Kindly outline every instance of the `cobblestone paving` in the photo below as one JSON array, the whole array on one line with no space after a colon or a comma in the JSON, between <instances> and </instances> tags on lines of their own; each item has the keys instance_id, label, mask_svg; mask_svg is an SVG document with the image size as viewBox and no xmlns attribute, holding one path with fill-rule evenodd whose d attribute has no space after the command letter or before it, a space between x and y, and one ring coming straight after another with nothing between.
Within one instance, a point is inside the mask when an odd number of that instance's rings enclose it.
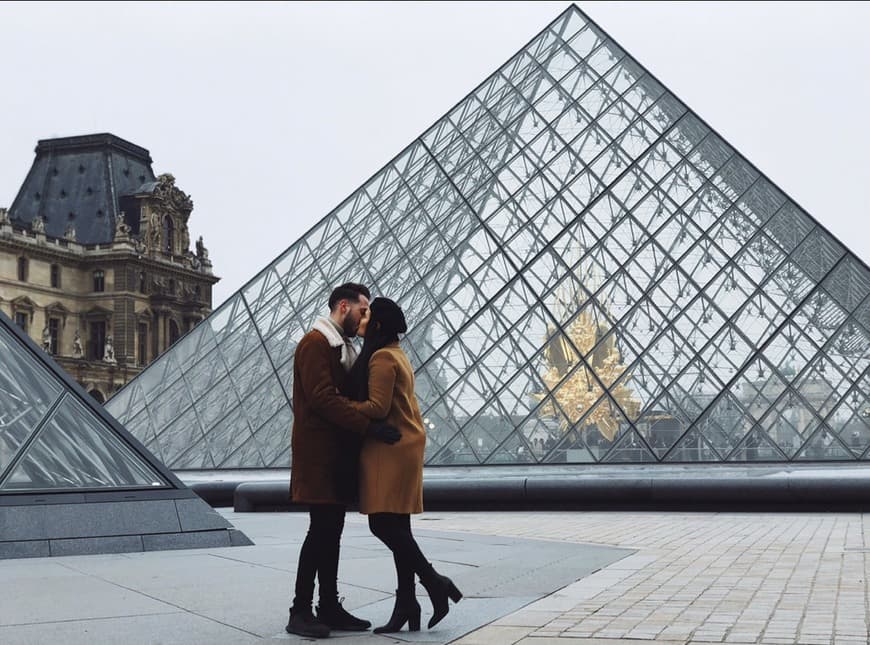
<instances>
[{"instance_id":1,"label":"cobblestone paving","mask_svg":"<svg viewBox=\"0 0 870 645\"><path fill-rule=\"evenodd\" d=\"M868 518L861 514L805 514L544 512L535 514L487 513L428 513L437 529L629 547L639 552L461 639L461 645L548 645L578 638L588 643L764 643L775 645L870 644L868 625Z\"/></svg>"}]
</instances>

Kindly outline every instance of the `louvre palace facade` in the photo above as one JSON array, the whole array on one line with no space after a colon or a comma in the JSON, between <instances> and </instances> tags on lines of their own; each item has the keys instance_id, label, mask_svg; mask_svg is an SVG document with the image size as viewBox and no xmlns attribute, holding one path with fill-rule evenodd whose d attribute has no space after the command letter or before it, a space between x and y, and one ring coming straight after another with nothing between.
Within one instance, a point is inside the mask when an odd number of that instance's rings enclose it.
<instances>
[{"instance_id":1,"label":"louvre palace facade","mask_svg":"<svg viewBox=\"0 0 870 645\"><path fill-rule=\"evenodd\" d=\"M325 310L330 288L348 280L366 283L374 293L396 299L404 309L410 328L402 343L415 368L418 397L428 430L426 466L530 464L644 464L858 462L868 459L870 436L870 268L746 159L576 6L571 6L428 129L110 400L107 409L172 470L289 467L293 346Z\"/></svg>"},{"instance_id":2,"label":"louvre palace facade","mask_svg":"<svg viewBox=\"0 0 870 645\"><path fill-rule=\"evenodd\" d=\"M192 251L187 227L193 204L169 173L155 177L149 151L108 133L42 140L37 143L35 160L10 208L0 208L0 309L99 401L104 401L211 311L211 288L218 278L213 275L211 262L201 238Z\"/></svg>"}]
</instances>

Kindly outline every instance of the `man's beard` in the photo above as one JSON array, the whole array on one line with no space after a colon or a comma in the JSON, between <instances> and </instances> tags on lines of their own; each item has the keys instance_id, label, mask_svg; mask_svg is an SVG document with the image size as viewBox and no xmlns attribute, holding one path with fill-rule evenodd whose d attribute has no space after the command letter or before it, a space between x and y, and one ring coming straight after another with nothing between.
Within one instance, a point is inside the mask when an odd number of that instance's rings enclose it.
<instances>
[{"instance_id":1,"label":"man's beard","mask_svg":"<svg viewBox=\"0 0 870 645\"><path fill-rule=\"evenodd\" d=\"M356 332L358 328L358 322L355 326L350 316L347 316L342 323L342 327L346 336L349 338L353 338L356 336Z\"/></svg>"}]
</instances>

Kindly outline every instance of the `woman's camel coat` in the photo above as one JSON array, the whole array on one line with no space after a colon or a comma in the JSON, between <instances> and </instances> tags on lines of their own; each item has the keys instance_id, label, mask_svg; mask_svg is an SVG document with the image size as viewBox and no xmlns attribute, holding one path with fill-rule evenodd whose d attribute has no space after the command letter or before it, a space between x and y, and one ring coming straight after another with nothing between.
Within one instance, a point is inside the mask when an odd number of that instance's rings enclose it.
<instances>
[{"instance_id":1,"label":"woman's camel coat","mask_svg":"<svg viewBox=\"0 0 870 645\"><path fill-rule=\"evenodd\" d=\"M369 399L363 402L350 402L354 407L372 420L383 419L401 432L401 439L393 445L370 439L364 439L360 461L360 512L366 514L381 512L403 514L421 513L423 509L422 496L422 477L423 459L426 437L422 418L414 391L414 373L407 356L396 342L373 353L369 365Z\"/></svg>"}]
</instances>

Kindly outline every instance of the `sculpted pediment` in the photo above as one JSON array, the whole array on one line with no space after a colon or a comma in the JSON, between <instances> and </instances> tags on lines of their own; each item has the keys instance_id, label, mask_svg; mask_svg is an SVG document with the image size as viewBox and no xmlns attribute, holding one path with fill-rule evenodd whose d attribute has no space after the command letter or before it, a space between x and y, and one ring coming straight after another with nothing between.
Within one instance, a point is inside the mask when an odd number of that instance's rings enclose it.
<instances>
[{"instance_id":1,"label":"sculpted pediment","mask_svg":"<svg viewBox=\"0 0 870 645\"><path fill-rule=\"evenodd\" d=\"M12 299L10 302L17 308L25 308L32 309L36 307L36 304L29 297L25 295L21 295Z\"/></svg>"},{"instance_id":2,"label":"sculpted pediment","mask_svg":"<svg viewBox=\"0 0 870 645\"><path fill-rule=\"evenodd\" d=\"M193 202L189 195L175 185L175 179L173 175L169 173L165 173L158 176L157 180L157 184L151 196L155 201L155 209L162 214L178 214L183 216L186 220L193 208Z\"/></svg>"}]
</instances>

